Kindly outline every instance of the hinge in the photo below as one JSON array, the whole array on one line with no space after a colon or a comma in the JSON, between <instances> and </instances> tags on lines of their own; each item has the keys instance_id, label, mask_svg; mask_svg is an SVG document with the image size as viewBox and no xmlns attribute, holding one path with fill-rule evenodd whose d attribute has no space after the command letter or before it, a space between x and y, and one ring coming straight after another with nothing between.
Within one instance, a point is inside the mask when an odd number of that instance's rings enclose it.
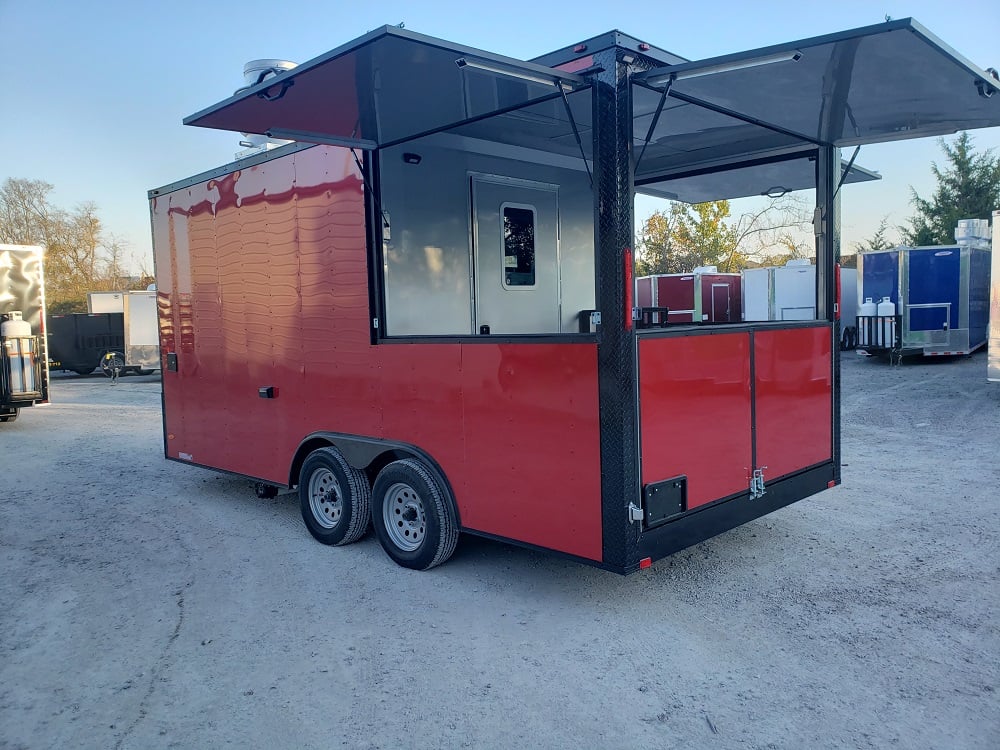
<instances>
[{"instance_id":1,"label":"hinge","mask_svg":"<svg viewBox=\"0 0 1000 750\"><path fill-rule=\"evenodd\" d=\"M373 330L378 330L379 328L379 318L376 317L372 319Z\"/></svg>"},{"instance_id":2,"label":"hinge","mask_svg":"<svg viewBox=\"0 0 1000 750\"><path fill-rule=\"evenodd\" d=\"M592 311L590 314L590 323L592 329L601 324L601 311Z\"/></svg>"},{"instance_id":3,"label":"hinge","mask_svg":"<svg viewBox=\"0 0 1000 750\"><path fill-rule=\"evenodd\" d=\"M768 466L763 466L753 471L750 483L750 500L758 499L766 494L764 471Z\"/></svg>"},{"instance_id":4,"label":"hinge","mask_svg":"<svg viewBox=\"0 0 1000 750\"><path fill-rule=\"evenodd\" d=\"M642 508L638 506L633 502L630 502L628 509L630 523L642 522L644 519L644 512Z\"/></svg>"}]
</instances>

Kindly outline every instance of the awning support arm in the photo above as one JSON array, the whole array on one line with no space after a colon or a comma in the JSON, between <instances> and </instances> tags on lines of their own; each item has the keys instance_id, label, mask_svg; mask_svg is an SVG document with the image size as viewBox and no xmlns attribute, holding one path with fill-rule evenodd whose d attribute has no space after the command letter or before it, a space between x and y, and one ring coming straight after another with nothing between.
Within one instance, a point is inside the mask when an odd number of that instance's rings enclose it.
<instances>
[{"instance_id":1,"label":"awning support arm","mask_svg":"<svg viewBox=\"0 0 1000 750\"><path fill-rule=\"evenodd\" d=\"M836 197L847 178L860 151L861 145L856 146L852 155L846 166L843 170L836 188L832 197Z\"/></svg>"},{"instance_id":2,"label":"awning support arm","mask_svg":"<svg viewBox=\"0 0 1000 750\"><path fill-rule=\"evenodd\" d=\"M372 198L373 204L381 219L383 225L382 230L389 226L389 222L368 177L367 173L358 157L355 149L351 147L350 151L359 171L364 185Z\"/></svg>"},{"instance_id":3,"label":"awning support arm","mask_svg":"<svg viewBox=\"0 0 1000 750\"><path fill-rule=\"evenodd\" d=\"M559 94L552 93L524 103L518 103L456 122L450 123L390 141L377 144L378 149L387 149L397 145L438 133L455 129L482 121L489 118L555 99Z\"/></svg>"},{"instance_id":4,"label":"awning support arm","mask_svg":"<svg viewBox=\"0 0 1000 750\"><path fill-rule=\"evenodd\" d=\"M727 108L715 105L695 97L672 90L669 95L674 98L744 122L806 142L821 146L831 146L832 144L779 126L738 112Z\"/></svg>"},{"instance_id":5,"label":"awning support arm","mask_svg":"<svg viewBox=\"0 0 1000 750\"><path fill-rule=\"evenodd\" d=\"M644 140L642 149L635 164L634 172L636 172L657 125L667 98L674 82L672 77L663 89L662 94Z\"/></svg>"},{"instance_id":6,"label":"awning support arm","mask_svg":"<svg viewBox=\"0 0 1000 750\"><path fill-rule=\"evenodd\" d=\"M585 151L579 131L567 97L565 91L561 85L557 83L566 112L587 173L591 188L593 190L593 177L587 159Z\"/></svg>"}]
</instances>

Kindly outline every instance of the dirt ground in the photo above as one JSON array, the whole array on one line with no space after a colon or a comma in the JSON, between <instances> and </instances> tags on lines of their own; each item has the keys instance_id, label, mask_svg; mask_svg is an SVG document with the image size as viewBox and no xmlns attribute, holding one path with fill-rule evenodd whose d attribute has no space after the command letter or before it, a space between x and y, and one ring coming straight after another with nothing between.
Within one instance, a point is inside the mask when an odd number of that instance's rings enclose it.
<instances>
[{"instance_id":1,"label":"dirt ground","mask_svg":"<svg viewBox=\"0 0 1000 750\"><path fill-rule=\"evenodd\" d=\"M23 412L18 422L0 426L0 743L5 748L734 748L1000 748L1000 468L1000 385L985 382L986 356L893 366L846 353L844 361L844 484L667 559L629 578L499 543L464 537L453 560L426 574L400 569L384 555L371 535L353 547L329 548L312 541L302 524L295 495L257 500L246 481L162 460L158 376L125 378L115 387L99 376L54 378L52 405Z\"/></svg>"}]
</instances>

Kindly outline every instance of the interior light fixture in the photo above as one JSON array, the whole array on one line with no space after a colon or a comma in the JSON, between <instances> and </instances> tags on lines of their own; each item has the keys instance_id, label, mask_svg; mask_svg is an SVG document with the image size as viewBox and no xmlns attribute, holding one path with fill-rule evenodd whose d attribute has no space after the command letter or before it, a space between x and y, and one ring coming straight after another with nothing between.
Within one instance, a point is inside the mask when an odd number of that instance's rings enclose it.
<instances>
[{"instance_id":1,"label":"interior light fixture","mask_svg":"<svg viewBox=\"0 0 1000 750\"><path fill-rule=\"evenodd\" d=\"M463 57L456 59L456 65L461 69L469 68L548 86L559 86L568 91L574 88L557 77L547 78L540 75L536 75L519 70L507 68L494 64Z\"/></svg>"},{"instance_id":2,"label":"interior light fixture","mask_svg":"<svg viewBox=\"0 0 1000 750\"><path fill-rule=\"evenodd\" d=\"M648 85L657 86L665 84L669 81L678 81L716 74L736 71L771 64L785 62L795 62L802 58L802 52L798 50L790 50L790 51L741 60L732 61L688 70L666 72L646 78L645 81Z\"/></svg>"}]
</instances>

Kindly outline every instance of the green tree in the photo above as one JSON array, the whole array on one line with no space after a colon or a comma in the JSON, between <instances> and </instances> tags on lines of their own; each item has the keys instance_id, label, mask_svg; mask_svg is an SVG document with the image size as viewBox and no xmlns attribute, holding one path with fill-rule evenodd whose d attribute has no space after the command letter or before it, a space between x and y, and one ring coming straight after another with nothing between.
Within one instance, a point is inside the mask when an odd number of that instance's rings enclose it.
<instances>
[{"instance_id":1,"label":"green tree","mask_svg":"<svg viewBox=\"0 0 1000 750\"><path fill-rule=\"evenodd\" d=\"M947 166L942 170L936 163L932 163L932 171L937 181L937 187L930 198L924 200L911 186L911 202L917 212L909 219L909 227L901 228L905 242L912 246L950 244L954 242L954 231L960 218L987 218L1000 204L1000 158L990 150L980 153L974 151L972 137L963 131L951 145L942 139L939 142L947 158Z\"/></svg>"},{"instance_id":2,"label":"green tree","mask_svg":"<svg viewBox=\"0 0 1000 750\"><path fill-rule=\"evenodd\" d=\"M796 241L791 230L804 228L807 221L800 203L794 199L786 197L773 199L733 220L731 204L726 200L694 204L671 202L665 210L655 212L642 224L637 241L636 271L638 275L688 272L699 266L715 265L723 272L736 272L752 263L777 262L809 255L808 247Z\"/></svg>"},{"instance_id":3,"label":"green tree","mask_svg":"<svg viewBox=\"0 0 1000 750\"><path fill-rule=\"evenodd\" d=\"M854 243L856 251L860 253L869 252L875 252L895 247L895 245L887 239L886 234L888 230L888 217L884 216L874 234L868 239Z\"/></svg>"},{"instance_id":4,"label":"green tree","mask_svg":"<svg viewBox=\"0 0 1000 750\"><path fill-rule=\"evenodd\" d=\"M45 247L44 270L46 281L46 301L48 310L53 313L86 312L86 294L91 291L125 290L130 286L123 267L125 246L121 241L105 234L95 204L86 202L69 211L54 206L48 197L54 186L41 180L7 178L0 187L0 243L38 245Z\"/></svg>"}]
</instances>

